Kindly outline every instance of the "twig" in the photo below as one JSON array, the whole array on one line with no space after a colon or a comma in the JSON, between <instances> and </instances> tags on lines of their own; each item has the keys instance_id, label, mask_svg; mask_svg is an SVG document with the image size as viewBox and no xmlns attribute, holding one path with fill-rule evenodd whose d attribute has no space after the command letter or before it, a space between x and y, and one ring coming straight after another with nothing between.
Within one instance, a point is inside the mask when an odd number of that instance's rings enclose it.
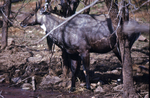
<instances>
[{"instance_id":1,"label":"twig","mask_svg":"<svg viewBox=\"0 0 150 98\"><path fill-rule=\"evenodd\" d=\"M18 26L15 26L13 22L9 19L8 18L5 14L3 10L1 9L0 9L3 15L6 19L5 21L5 23L7 19L11 24L13 27L16 27L20 29L20 30L24 30ZM17 20L17 22L18 22L18 21Z\"/></svg>"},{"instance_id":2,"label":"twig","mask_svg":"<svg viewBox=\"0 0 150 98\"><path fill-rule=\"evenodd\" d=\"M24 4L26 0L23 1L22 5L21 5L21 7L16 14L14 18L16 18L16 17L23 7L24 8L31 0L28 1L25 5ZM23 5L24 5L24 6Z\"/></svg>"},{"instance_id":3,"label":"twig","mask_svg":"<svg viewBox=\"0 0 150 98\"><path fill-rule=\"evenodd\" d=\"M111 0L111 5L109 9L108 14L108 16L110 12L112 7L113 1L114 0Z\"/></svg>"},{"instance_id":4,"label":"twig","mask_svg":"<svg viewBox=\"0 0 150 98\"><path fill-rule=\"evenodd\" d=\"M55 30L60 27L66 23L79 14L85 10L89 8L95 4L96 4L97 1L98 1L100 0L95 0L92 4L89 5L77 12L75 12L77 13L71 16L72 17L67 18L67 20L61 23L61 24L54 28L48 33L43 37L35 44L37 44L41 42L43 40Z\"/></svg>"},{"instance_id":5,"label":"twig","mask_svg":"<svg viewBox=\"0 0 150 98\"><path fill-rule=\"evenodd\" d=\"M134 4L132 4L130 0L129 0L129 4L133 6L134 8L133 12L134 12L140 9L141 7L150 2L150 0L148 0L141 5L140 7L136 8Z\"/></svg>"},{"instance_id":6,"label":"twig","mask_svg":"<svg viewBox=\"0 0 150 98\"><path fill-rule=\"evenodd\" d=\"M35 76L32 76L32 88L34 92L36 90L35 85Z\"/></svg>"},{"instance_id":7,"label":"twig","mask_svg":"<svg viewBox=\"0 0 150 98\"><path fill-rule=\"evenodd\" d=\"M28 79L32 77L33 76L30 76L26 78L21 81L16 83L17 84L10 85L12 86L20 84L22 82L23 82Z\"/></svg>"},{"instance_id":8,"label":"twig","mask_svg":"<svg viewBox=\"0 0 150 98\"><path fill-rule=\"evenodd\" d=\"M7 16L5 14L1 8L1 11L5 18L12 24L13 24L13 22L9 20Z\"/></svg>"},{"instance_id":9,"label":"twig","mask_svg":"<svg viewBox=\"0 0 150 98\"><path fill-rule=\"evenodd\" d=\"M2 91L0 91L0 97L3 98L5 98L1 95L2 93Z\"/></svg>"}]
</instances>

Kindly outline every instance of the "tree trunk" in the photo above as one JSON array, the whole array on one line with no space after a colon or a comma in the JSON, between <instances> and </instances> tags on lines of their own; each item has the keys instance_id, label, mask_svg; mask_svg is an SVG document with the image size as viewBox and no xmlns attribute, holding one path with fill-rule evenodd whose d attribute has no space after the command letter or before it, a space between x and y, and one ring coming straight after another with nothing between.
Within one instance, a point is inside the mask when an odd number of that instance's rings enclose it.
<instances>
[{"instance_id":1,"label":"tree trunk","mask_svg":"<svg viewBox=\"0 0 150 98\"><path fill-rule=\"evenodd\" d=\"M4 4L6 4L6 6L4 6L4 13L6 14L3 14L3 21L2 34L1 45L1 49L5 49L5 48L7 45L8 31L8 21L10 13L11 7L11 0L4 0Z\"/></svg>"},{"instance_id":2,"label":"tree trunk","mask_svg":"<svg viewBox=\"0 0 150 98\"><path fill-rule=\"evenodd\" d=\"M135 90L133 82L133 77L132 62L131 53L130 49L129 44L128 36L122 34L124 33L120 31L118 35L119 45L120 50L121 54L122 63L123 69L122 68L123 80L123 89L124 95L123 93L123 98L138 98L137 93L136 95Z\"/></svg>"},{"instance_id":3,"label":"tree trunk","mask_svg":"<svg viewBox=\"0 0 150 98\"><path fill-rule=\"evenodd\" d=\"M105 2L109 12L110 12L109 15L112 21L114 28L115 30L119 21L118 17L117 19L118 10L118 6L113 2L114 0L105 0ZM115 0L116 4L117 2L119 1Z\"/></svg>"},{"instance_id":4,"label":"tree trunk","mask_svg":"<svg viewBox=\"0 0 150 98\"><path fill-rule=\"evenodd\" d=\"M123 98L136 98L138 97L136 93L135 92L134 83L133 85L133 80L132 63L131 54L129 44L128 35L125 35L122 31L123 24L125 21L129 21L129 17L128 8L121 10L123 11L122 17L120 23L120 27L118 28L117 33L119 44L118 42L121 54L121 57L123 69L122 68L123 72L122 71L123 75L123 89L124 95L123 93ZM117 24L118 26L119 19L117 19L118 10L118 6L114 3L114 0L105 0L106 5L108 9L108 11L110 11L109 15L112 20L114 26L114 30L116 30ZM121 5L125 6L125 2ZM116 3L118 3L118 0L115 0Z\"/></svg>"},{"instance_id":5,"label":"tree trunk","mask_svg":"<svg viewBox=\"0 0 150 98\"><path fill-rule=\"evenodd\" d=\"M90 3L90 0L84 0L85 7L86 5L87 7ZM86 14L89 14L90 13L90 9L91 8L87 9L82 13Z\"/></svg>"}]
</instances>

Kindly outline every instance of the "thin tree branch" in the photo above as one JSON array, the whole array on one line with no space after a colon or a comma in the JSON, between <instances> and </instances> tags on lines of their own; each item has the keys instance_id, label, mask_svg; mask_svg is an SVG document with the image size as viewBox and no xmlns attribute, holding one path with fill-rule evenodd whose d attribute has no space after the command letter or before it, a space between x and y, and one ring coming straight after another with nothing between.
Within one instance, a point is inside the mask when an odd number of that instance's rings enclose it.
<instances>
[{"instance_id":1,"label":"thin tree branch","mask_svg":"<svg viewBox=\"0 0 150 98\"><path fill-rule=\"evenodd\" d=\"M29 0L24 6L24 4L26 0L24 0L21 6L21 7L16 14L14 18L16 18L16 17L21 10L23 8L32 0Z\"/></svg>"},{"instance_id":2,"label":"thin tree branch","mask_svg":"<svg viewBox=\"0 0 150 98\"><path fill-rule=\"evenodd\" d=\"M24 30L18 26L15 26L13 22L9 19L8 18L5 14L3 10L1 9L0 9L2 13L6 19L5 21L8 20L14 28L15 27L16 27L22 30Z\"/></svg>"},{"instance_id":3,"label":"thin tree branch","mask_svg":"<svg viewBox=\"0 0 150 98\"><path fill-rule=\"evenodd\" d=\"M135 11L134 9L133 12L134 12L138 10L143 6L148 3L150 2L150 0L149 0L145 2L139 7L137 8L136 9L134 4Z\"/></svg>"},{"instance_id":4,"label":"thin tree branch","mask_svg":"<svg viewBox=\"0 0 150 98\"><path fill-rule=\"evenodd\" d=\"M2 91L0 91L0 97L3 98L5 98L1 95L2 93Z\"/></svg>"},{"instance_id":5,"label":"thin tree branch","mask_svg":"<svg viewBox=\"0 0 150 98\"><path fill-rule=\"evenodd\" d=\"M5 14L1 8L1 11L5 18L12 24L13 24L13 22L9 20L7 16Z\"/></svg>"}]
</instances>

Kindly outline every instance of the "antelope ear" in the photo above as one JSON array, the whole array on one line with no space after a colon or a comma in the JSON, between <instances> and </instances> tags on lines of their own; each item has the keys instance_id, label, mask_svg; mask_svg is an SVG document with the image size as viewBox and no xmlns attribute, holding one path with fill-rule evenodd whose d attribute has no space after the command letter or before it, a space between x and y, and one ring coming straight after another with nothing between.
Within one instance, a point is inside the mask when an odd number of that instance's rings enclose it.
<instances>
[{"instance_id":1,"label":"antelope ear","mask_svg":"<svg viewBox=\"0 0 150 98\"><path fill-rule=\"evenodd\" d=\"M42 0L38 0L39 6L37 7L41 8L42 2Z\"/></svg>"},{"instance_id":2,"label":"antelope ear","mask_svg":"<svg viewBox=\"0 0 150 98\"><path fill-rule=\"evenodd\" d=\"M38 10L37 3L36 1L36 10Z\"/></svg>"},{"instance_id":3,"label":"antelope ear","mask_svg":"<svg viewBox=\"0 0 150 98\"><path fill-rule=\"evenodd\" d=\"M39 1L39 5L38 8L41 8L41 5Z\"/></svg>"}]
</instances>

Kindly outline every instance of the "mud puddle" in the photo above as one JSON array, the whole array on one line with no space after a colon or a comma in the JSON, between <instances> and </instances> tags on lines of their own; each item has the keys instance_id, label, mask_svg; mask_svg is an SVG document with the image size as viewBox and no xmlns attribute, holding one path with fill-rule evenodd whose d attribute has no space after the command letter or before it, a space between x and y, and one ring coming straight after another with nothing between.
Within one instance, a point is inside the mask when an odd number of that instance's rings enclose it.
<instances>
[{"instance_id":1,"label":"mud puddle","mask_svg":"<svg viewBox=\"0 0 150 98\"><path fill-rule=\"evenodd\" d=\"M7 84L1 83L0 86L0 98L70 98L75 97L82 98L85 96L79 95L74 93L64 92L49 90L35 90L37 91L29 90L24 90L19 87L9 87L9 85Z\"/></svg>"}]
</instances>

